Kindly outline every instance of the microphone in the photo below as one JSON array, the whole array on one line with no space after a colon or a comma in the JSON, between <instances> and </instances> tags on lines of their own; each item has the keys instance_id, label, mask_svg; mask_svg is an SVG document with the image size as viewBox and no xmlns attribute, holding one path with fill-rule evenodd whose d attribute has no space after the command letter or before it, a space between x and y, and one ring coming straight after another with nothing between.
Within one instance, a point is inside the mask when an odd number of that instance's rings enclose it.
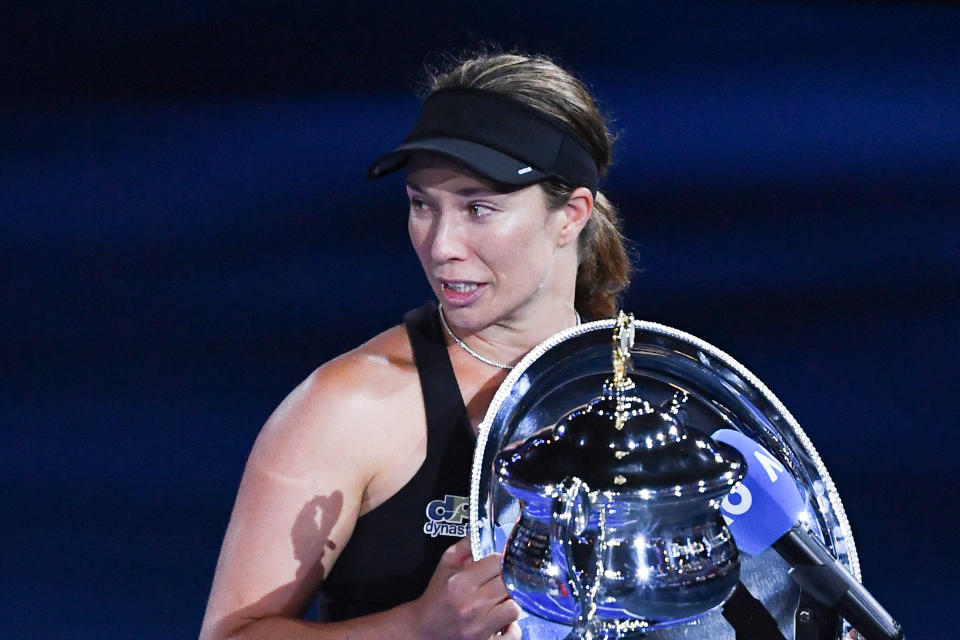
<instances>
[{"instance_id":1,"label":"microphone","mask_svg":"<svg viewBox=\"0 0 960 640\"><path fill-rule=\"evenodd\" d=\"M806 514L806 505L793 477L772 454L741 432L723 428L712 435L713 439L735 447L747 461L747 475L724 499L721 506L727 524L739 549L754 556L772 546L790 566L789 574L803 591L822 604L834 608L866 639L901 640L904 636L902 628L831 553L817 536L802 522Z\"/></svg>"}]
</instances>

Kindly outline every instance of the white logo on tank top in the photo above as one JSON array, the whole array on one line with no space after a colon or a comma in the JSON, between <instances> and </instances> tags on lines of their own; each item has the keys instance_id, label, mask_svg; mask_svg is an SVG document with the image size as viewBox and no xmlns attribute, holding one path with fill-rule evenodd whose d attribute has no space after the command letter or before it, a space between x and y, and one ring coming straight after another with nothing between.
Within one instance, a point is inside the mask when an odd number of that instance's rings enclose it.
<instances>
[{"instance_id":1,"label":"white logo on tank top","mask_svg":"<svg viewBox=\"0 0 960 640\"><path fill-rule=\"evenodd\" d=\"M468 525L466 521L469 517L469 497L457 496L447 494L444 498L431 501L426 508L427 521L423 524L423 532L433 537L440 535L462 538L468 535Z\"/></svg>"}]
</instances>

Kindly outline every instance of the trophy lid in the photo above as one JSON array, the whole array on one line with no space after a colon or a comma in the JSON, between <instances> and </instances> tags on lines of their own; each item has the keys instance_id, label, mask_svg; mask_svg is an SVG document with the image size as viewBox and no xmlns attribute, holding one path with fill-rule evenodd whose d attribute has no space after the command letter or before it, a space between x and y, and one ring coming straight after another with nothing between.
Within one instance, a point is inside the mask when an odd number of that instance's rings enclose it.
<instances>
[{"instance_id":1,"label":"trophy lid","mask_svg":"<svg viewBox=\"0 0 960 640\"><path fill-rule=\"evenodd\" d=\"M687 400L686 392L677 390L672 399L655 407L634 393L635 384L625 372L633 337L633 318L621 312L614 334L613 377L605 382L601 396L566 415L554 425L504 449L498 457L497 466L501 481L507 484L547 492L567 477L575 475L587 483L591 490L645 499L657 496L708 496L726 490L745 476L746 466L743 457L733 447L714 441L702 432L685 424L683 406Z\"/></svg>"},{"instance_id":2,"label":"trophy lid","mask_svg":"<svg viewBox=\"0 0 960 640\"><path fill-rule=\"evenodd\" d=\"M637 397L618 398L607 393L564 417L557 424L505 449L500 456L499 472L504 483L532 487L545 487L559 484L566 476L575 475L585 481L592 490L622 494L637 493L641 498L671 493L677 496L701 495L728 488L743 477L746 467L742 456L733 448L713 440L701 432L685 425L681 417L686 395L679 391L671 401L657 408Z\"/></svg>"}]
</instances>

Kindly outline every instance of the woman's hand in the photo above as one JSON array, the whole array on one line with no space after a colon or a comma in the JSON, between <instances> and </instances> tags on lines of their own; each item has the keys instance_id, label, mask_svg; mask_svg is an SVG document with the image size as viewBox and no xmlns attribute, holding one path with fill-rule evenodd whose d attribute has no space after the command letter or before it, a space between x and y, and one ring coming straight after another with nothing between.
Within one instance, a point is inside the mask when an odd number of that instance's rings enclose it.
<instances>
[{"instance_id":1,"label":"woman's hand","mask_svg":"<svg viewBox=\"0 0 960 640\"><path fill-rule=\"evenodd\" d=\"M414 602L417 612L417 621L423 637L441 640L487 640L494 637L498 640L518 640L521 636L517 623L520 613L519 607L510 597L501 577L500 555L492 554L478 561L472 561L469 539L463 539L445 551L423 595Z\"/></svg>"}]
</instances>

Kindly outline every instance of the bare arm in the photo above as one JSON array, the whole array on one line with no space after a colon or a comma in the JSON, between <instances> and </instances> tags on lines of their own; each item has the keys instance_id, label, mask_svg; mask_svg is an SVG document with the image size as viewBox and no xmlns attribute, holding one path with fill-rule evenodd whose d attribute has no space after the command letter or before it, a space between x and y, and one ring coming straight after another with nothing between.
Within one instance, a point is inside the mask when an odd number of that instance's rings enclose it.
<instances>
[{"instance_id":1,"label":"bare arm","mask_svg":"<svg viewBox=\"0 0 960 640\"><path fill-rule=\"evenodd\" d=\"M471 561L469 543L465 540L447 549L423 597L386 611L342 622L313 623L282 616L271 616L248 622L226 637L250 640L294 638L315 640L340 639L360 640L390 638L398 639L485 640L495 636L504 640L520 639L520 632L516 622L519 612L517 605L508 599L500 575L498 556L490 556L478 562Z\"/></svg>"},{"instance_id":2,"label":"bare arm","mask_svg":"<svg viewBox=\"0 0 960 640\"><path fill-rule=\"evenodd\" d=\"M200 638L204 640L283 638L325 639L330 638L473 638L485 640L516 620L519 610L507 597L496 556L473 563L465 541L454 546L444 555L424 595L415 600L370 616L334 623L310 623L299 619L349 539L361 511L371 479L379 470L376 440L357 419L363 415L372 424L390 424L397 408L364 394L358 383L357 360L349 358L322 367L290 394L265 425L248 460L219 559ZM506 637L519 637L513 624ZM371 411L385 411L385 416L371 415Z\"/></svg>"},{"instance_id":3,"label":"bare arm","mask_svg":"<svg viewBox=\"0 0 960 640\"><path fill-rule=\"evenodd\" d=\"M326 573L349 538L358 514L368 475L362 460L356 459L357 442L351 442L349 430L342 426L343 413L350 411L350 398L339 393L347 386L342 378L350 368L333 362L312 374L284 400L262 429L248 459L219 558L201 635L203 640L239 637L238 631L254 627L257 621L277 616L293 618L302 614Z\"/></svg>"}]
</instances>

